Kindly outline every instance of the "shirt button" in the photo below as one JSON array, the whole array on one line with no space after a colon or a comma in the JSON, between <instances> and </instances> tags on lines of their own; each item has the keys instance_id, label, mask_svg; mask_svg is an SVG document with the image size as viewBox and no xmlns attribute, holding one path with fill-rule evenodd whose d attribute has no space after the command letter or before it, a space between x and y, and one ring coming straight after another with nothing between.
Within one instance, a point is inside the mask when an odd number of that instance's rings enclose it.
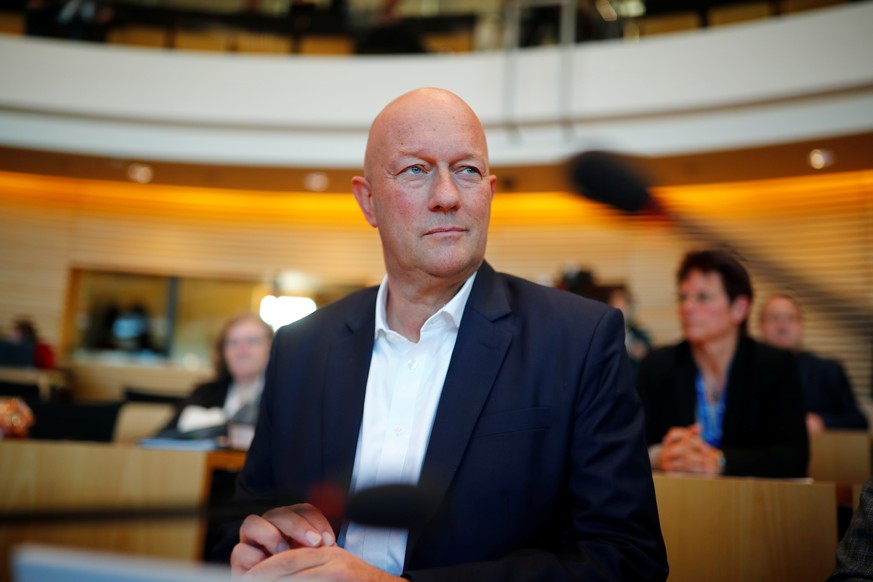
<instances>
[{"instance_id":1,"label":"shirt button","mask_svg":"<svg viewBox=\"0 0 873 582\"><path fill-rule=\"evenodd\" d=\"M407 364L409 369L412 370L416 369L417 367L417 363L414 359L410 359Z\"/></svg>"},{"instance_id":2,"label":"shirt button","mask_svg":"<svg viewBox=\"0 0 873 582\"><path fill-rule=\"evenodd\" d=\"M396 426L394 429L394 433L398 436L402 434L404 430L403 427L399 426Z\"/></svg>"}]
</instances>

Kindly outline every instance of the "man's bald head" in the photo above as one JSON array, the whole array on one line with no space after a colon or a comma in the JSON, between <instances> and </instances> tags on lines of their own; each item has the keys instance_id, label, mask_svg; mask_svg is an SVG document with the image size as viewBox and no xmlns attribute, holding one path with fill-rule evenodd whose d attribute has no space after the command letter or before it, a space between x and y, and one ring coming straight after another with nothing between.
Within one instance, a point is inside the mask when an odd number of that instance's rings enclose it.
<instances>
[{"instance_id":1,"label":"man's bald head","mask_svg":"<svg viewBox=\"0 0 873 582\"><path fill-rule=\"evenodd\" d=\"M422 122L428 120L432 121L431 131L446 131L445 122L464 128L476 136L477 147L481 148L481 156L487 161L487 143L484 130L478 117L468 104L456 94L444 89L428 87L413 90L402 95L390 102L375 118L370 128L364 161L365 176L370 177L386 151L393 151L405 142L405 137L411 134L414 126L416 135L420 135Z\"/></svg>"}]
</instances>

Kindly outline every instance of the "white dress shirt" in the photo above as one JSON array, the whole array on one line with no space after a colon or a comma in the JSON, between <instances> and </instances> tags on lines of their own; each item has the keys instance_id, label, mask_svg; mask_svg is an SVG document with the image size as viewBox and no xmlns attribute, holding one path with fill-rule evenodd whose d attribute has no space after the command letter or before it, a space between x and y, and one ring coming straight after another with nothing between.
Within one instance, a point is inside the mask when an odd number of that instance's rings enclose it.
<instances>
[{"instance_id":1,"label":"white dress shirt","mask_svg":"<svg viewBox=\"0 0 873 582\"><path fill-rule=\"evenodd\" d=\"M464 309L475 278L474 273L451 300L423 324L417 344L388 328L386 312L388 294L387 277L383 280L377 295L374 345L367 385L361 429L358 440L351 484L352 492L379 485L403 483L416 484L419 478L433 423ZM347 550L371 564L392 574L399 575L403 570L408 530L367 527L350 522L341 541Z\"/></svg>"}]
</instances>

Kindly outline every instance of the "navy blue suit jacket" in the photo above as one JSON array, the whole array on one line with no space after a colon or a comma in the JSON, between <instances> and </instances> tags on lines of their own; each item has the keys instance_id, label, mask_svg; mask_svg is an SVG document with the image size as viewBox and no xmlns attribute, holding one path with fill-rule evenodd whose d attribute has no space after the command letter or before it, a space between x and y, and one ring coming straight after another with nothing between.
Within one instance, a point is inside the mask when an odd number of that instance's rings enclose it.
<instances>
[{"instance_id":1,"label":"navy blue suit jacket","mask_svg":"<svg viewBox=\"0 0 873 582\"><path fill-rule=\"evenodd\" d=\"M420 581L665 580L667 565L644 438L643 414L629 374L620 312L602 304L500 273L483 263L466 306L440 400L420 478L430 486L437 498L424 520L410 529L405 569ZM351 295L278 332L274 340L258 425L238 486L239 498L282 497L291 503L313 487L329 482L347 490L351 478L374 339L375 287Z\"/></svg>"},{"instance_id":2,"label":"navy blue suit jacket","mask_svg":"<svg viewBox=\"0 0 873 582\"><path fill-rule=\"evenodd\" d=\"M807 411L820 415L827 429L851 429L866 430L868 426L867 419L859 408L847 376L842 364L835 360L821 358L809 352L800 352L797 356L797 363Z\"/></svg>"}]
</instances>

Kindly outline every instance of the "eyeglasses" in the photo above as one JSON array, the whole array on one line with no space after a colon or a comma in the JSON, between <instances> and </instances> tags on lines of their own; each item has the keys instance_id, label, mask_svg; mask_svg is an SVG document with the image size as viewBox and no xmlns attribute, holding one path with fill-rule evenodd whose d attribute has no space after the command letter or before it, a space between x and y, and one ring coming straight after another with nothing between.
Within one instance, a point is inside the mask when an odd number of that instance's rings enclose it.
<instances>
[{"instance_id":1,"label":"eyeglasses","mask_svg":"<svg viewBox=\"0 0 873 582\"><path fill-rule=\"evenodd\" d=\"M250 347L256 347L262 344L265 340L265 338L258 336L249 336L251 337L235 338L230 338L225 340L223 344L224 348L234 348L242 345L246 345Z\"/></svg>"},{"instance_id":2,"label":"eyeglasses","mask_svg":"<svg viewBox=\"0 0 873 582\"><path fill-rule=\"evenodd\" d=\"M694 304L701 305L711 304L722 296L723 294L719 293L705 292L700 292L692 294L685 294L681 293L677 294L677 301L680 305L686 303L687 300Z\"/></svg>"}]
</instances>

